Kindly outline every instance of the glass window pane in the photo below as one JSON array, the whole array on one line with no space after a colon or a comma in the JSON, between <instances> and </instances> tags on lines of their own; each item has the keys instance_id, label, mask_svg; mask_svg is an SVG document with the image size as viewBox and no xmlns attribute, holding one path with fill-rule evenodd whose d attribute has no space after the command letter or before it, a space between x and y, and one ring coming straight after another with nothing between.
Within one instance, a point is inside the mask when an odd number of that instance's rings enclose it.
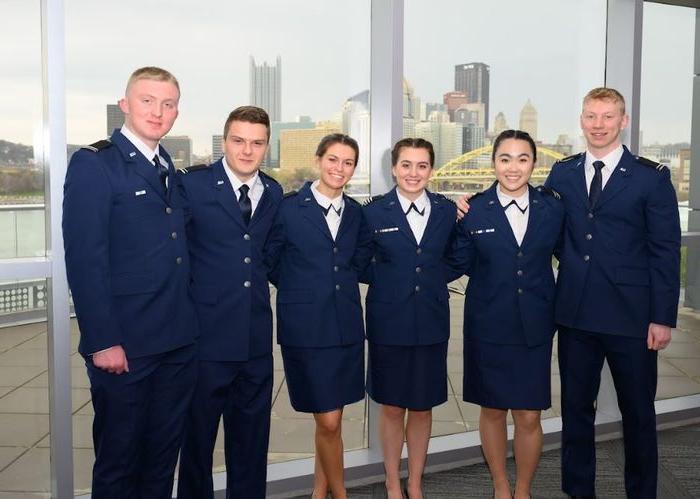
<instances>
[{"instance_id":1,"label":"glass window pane","mask_svg":"<svg viewBox=\"0 0 700 499\"><path fill-rule=\"evenodd\" d=\"M166 11L161 3L128 1L112 5L78 0L66 3L67 97L67 131L70 154L80 146L103 139L124 122L117 103L124 94L127 77L137 66L154 65L169 69L179 80L182 93L178 119L164 143L178 167L215 161L222 157L221 142L224 123L230 111L239 105L256 104L266 108L272 119L270 147L263 167L288 190L316 177L314 154L317 143L327 133L342 131L353 135L360 143L360 160L348 191L354 194L368 193L369 170L369 61L370 1L342 2L338 0L211 2L205 4L180 1L168 4ZM309 416L295 413L289 403L278 346L274 346L275 376L269 462L273 462L310 456L313 449L313 423ZM346 410L346 450L366 446L364 401ZM221 433L214 457L215 471L224 470ZM76 489L89 488L89 479L76 478ZM76 449L92 446L89 437L78 443L76 436Z\"/></svg>"},{"instance_id":2,"label":"glass window pane","mask_svg":"<svg viewBox=\"0 0 700 499\"><path fill-rule=\"evenodd\" d=\"M0 195L0 259L41 256L45 255L44 211L44 178L41 127L42 98L41 77L41 47L39 2L29 2L18 0L7 0L3 3L3 21L0 33L0 55L4 69L0 75L0 87L4 90L0 95Z\"/></svg>"},{"instance_id":3,"label":"glass window pane","mask_svg":"<svg viewBox=\"0 0 700 499\"><path fill-rule=\"evenodd\" d=\"M529 3L512 0L481 2L405 0L404 111L404 136L417 136L432 141L437 157L430 189L449 195L484 190L495 180L490 159L492 139L502 130L512 128L527 130L538 144L538 159L531 183L542 184L555 160L584 149L579 123L581 101L586 92L604 83L606 1L547 0L539 2L536 10ZM451 334L448 356L449 401L434 410L433 436L478 429L479 406L463 402L462 316L466 278L451 284ZM559 409L559 382L555 347L552 362L552 409L544 412L543 417L557 416Z\"/></svg>"},{"instance_id":4,"label":"glass window pane","mask_svg":"<svg viewBox=\"0 0 700 499\"><path fill-rule=\"evenodd\" d=\"M646 2L644 6L642 52L640 133L641 155L664 164L671 170L671 178L677 193L682 231L689 231L689 186L691 174L690 148L698 144L691 144L691 119L693 96L693 68L696 22L696 9ZM681 248L681 298L677 324L671 344L660 353L657 400L700 393L700 322L696 313L700 308L698 263L700 259L700 238L692 238Z\"/></svg>"}]
</instances>

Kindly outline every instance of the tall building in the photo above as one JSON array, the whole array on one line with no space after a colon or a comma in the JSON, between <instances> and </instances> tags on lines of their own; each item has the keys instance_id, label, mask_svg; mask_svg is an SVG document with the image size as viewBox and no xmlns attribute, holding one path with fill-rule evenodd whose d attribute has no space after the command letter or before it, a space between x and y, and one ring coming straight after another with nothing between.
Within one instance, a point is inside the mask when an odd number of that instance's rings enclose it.
<instances>
[{"instance_id":1,"label":"tall building","mask_svg":"<svg viewBox=\"0 0 700 499\"><path fill-rule=\"evenodd\" d=\"M455 85L454 90L465 93L468 103L483 103L485 108L484 127L488 131L489 119L489 89L490 69L488 65L480 62L455 65Z\"/></svg>"},{"instance_id":2,"label":"tall building","mask_svg":"<svg viewBox=\"0 0 700 499\"><path fill-rule=\"evenodd\" d=\"M314 168L315 164L315 154L316 148L321 139L328 134L341 132L340 127L333 127L317 126L316 128L310 129L288 129L280 131L280 158L279 165L281 170L292 170L304 167Z\"/></svg>"},{"instance_id":3,"label":"tall building","mask_svg":"<svg viewBox=\"0 0 700 499\"><path fill-rule=\"evenodd\" d=\"M352 137L357 141L359 148L359 155L356 169L351 182L353 184L369 186L370 142L370 124L369 91L365 90L347 99L343 105L341 114L342 124L342 131Z\"/></svg>"},{"instance_id":4,"label":"tall building","mask_svg":"<svg viewBox=\"0 0 700 499\"><path fill-rule=\"evenodd\" d=\"M462 154L462 128L460 124L449 122L424 122L415 123L415 136L430 141L433 145L435 153L435 167L439 168L449 161Z\"/></svg>"},{"instance_id":5,"label":"tall building","mask_svg":"<svg viewBox=\"0 0 700 499\"><path fill-rule=\"evenodd\" d=\"M250 104L260 107L266 110L270 118L270 122L281 122L281 57L277 56L275 65L271 66L265 61L261 65L257 65L253 56L250 56L250 72L249 76L250 82Z\"/></svg>"},{"instance_id":6,"label":"tall building","mask_svg":"<svg viewBox=\"0 0 700 499\"><path fill-rule=\"evenodd\" d=\"M424 120L428 120L430 115L435 111L444 112L448 112L447 106L442 103L425 103L425 109Z\"/></svg>"},{"instance_id":7,"label":"tall building","mask_svg":"<svg viewBox=\"0 0 700 499\"><path fill-rule=\"evenodd\" d=\"M419 122L421 118L421 106L420 99L416 97L412 86L404 77L403 82L403 118L412 118Z\"/></svg>"},{"instance_id":8,"label":"tall building","mask_svg":"<svg viewBox=\"0 0 700 499\"><path fill-rule=\"evenodd\" d=\"M523 107L520 114L520 122L519 129L526 132L536 141L538 140L538 115L537 111L529 99Z\"/></svg>"},{"instance_id":9,"label":"tall building","mask_svg":"<svg viewBox=\"0 0 700 499\"><path fill-rule=\"evenodd\" d=\"M106 104L106 114L107 136L111 136L111 135L116 128L121 128L125 120L125 116L123 112L117 104Z\"/></svg>"},{"instance_id":10,"label":"tall building","mask_svg":"<svg viewBox=\"0 0 700 499\"><path fill-rule=\"evenodd\" d=\"M462 153L464 153L483 147L485 143L485 132L484 128L473 123L469 123L462 126Z\"/></svg>"},{"instance_id":11,"label":"tall building","mask_svg":"<svg viewBox=\"0 0 700 499\"><path fill-rule=\"evenodd\" d=\"M494 127L493 132L496 137L498 135L502 132L510 128L506 120L505 116L503 112L499 112L495 117L494 123Z\"/></svg>"},{"instance_id":12,"label":"tall building","mask_svg":"<svg viewBox=\"0 0 700 499\"><path fill-rule=\"evenodd\" d=\"M447 107L447 109L450 119L455 122L454 115L455 111L462 106L466 105L468 101L465 93L458 91L451 91L443 94L443 102Z\"/></svg>"},{"instance_id":13,"label":"tall building","mask_svg":"<svg viewBox=\"0 0 700 499\"><path fill-rule=\"evenodd\" d=\"M267 166L274 168L278 168L280 165L280 133L284 130L288 130L311 129L315 128L315 124L309 116L299 116L296 121L288 122L275 122L271 123L271 132L266 164Z\"/></svg>"},{"instance_id":14,"label":"tall building","mask_svg":"<svg viewBox=\"0 0 700 499\"><path fill-rule=\"evenodd\" d=\"M174 166L178 169L189 167L191 164L191 158L192 142L189 136L166 136L161 139L160 143L168 152L173 162Z\"/></svg>"},{"instance_id":15,"label":"tall building","mask_svg":"<svg viewBox=\"0 0 700 499\"><path fill-rule=\"evenodd\" d=\"M212 163L217 161L224 156L222 144L223 140L223 135L212 135Z\"/></svg>"},{"instance_id":16,"label":"tall building","mask_svg":"<svg viewBox=\"0 0 700 499\"><path fill-rule=\"evenodd\" d=\"M485 105L482 103L468 103L461 106L454 111L453 121L460 123L464 125L471 123L481 128L485 128Z\"/></svg>"}]
</instances>

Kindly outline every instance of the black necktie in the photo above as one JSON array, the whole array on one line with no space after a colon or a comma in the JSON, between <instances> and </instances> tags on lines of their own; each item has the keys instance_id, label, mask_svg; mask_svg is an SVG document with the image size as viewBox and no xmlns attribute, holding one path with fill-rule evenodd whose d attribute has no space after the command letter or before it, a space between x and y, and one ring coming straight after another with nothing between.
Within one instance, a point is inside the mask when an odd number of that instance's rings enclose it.
<instances>
[{"instance_id":1,"label":"black necktie","mask_svg":"<svg viewBox=\"0 0 700 499\"><path fill-rule=\"evenodd\" d=\"M325 217L326 216L327 217L331 209L332 208L335 213L340 217L342 211L342 207L340 207L336 209L333 205L332 203L327 207L323 207L323 206L319 204L319 206L321 209Z\"/></svg>"},{"instance_id":2,"label":"black necktie","mask_svg":"<svg viewBox=\"0 0 700 499\"><path fill-rule=\"evenodd\" d=\"M405 214L408 216L408 214L412 211L410 210L415 210L415 211L418 215L423 216L425 212L425 208L422 209L424 210L419 210L415 204L412 201L408 209Z\"/></svg>"},{"instance_id":3,"label":"black necktie","mask_svg":"<svg viewBox=\"0 0 700 499\"><path fill-rule=\"evenodd\" d=\"M248 197L249 187L247 184L243 184L239 189L240 196L239 197L239 203L242 216L245 223L249 224L251 218L252 212L252 204L250 198Z\"/></svg>"},{"instance_id":4,"label":"black necktie","mask_svg":"<svg viewBox=\"0 0 700 499\"><path fill-rule=\"evenodd\" d=\"M158 155L156 154L153 159L153 162L158 172L160 180L164 188L167 189L167 185L166 180L168 176L168 168L161 163Z\"/></svg>"},{"instance_id":5,"label":"black necktie","mask_svg":"<svg viewBox=\"0 0 700 499\"><path fill-rule=\"evenodd\" d=\"M511 205L514 205L520 212L524 214L527 210L528 206L526 206L523 208L520 207L517 202L513 199L506 205L504 207L503 205L504 211L508 209Z\"/></svg>"},{"instance_id":6,"label":"black necktie","mask_svg":"<svg viewBox=\"0 0 700 499\"><path fill-rule=\"evenodd\" d=\"M589 203L591 208L595 207L596 203L599 198L602 191L602 168L606 165L601 161L594 161L593 164L595 171L590 187L589 194Z\"/></svg>"}]
</instances>

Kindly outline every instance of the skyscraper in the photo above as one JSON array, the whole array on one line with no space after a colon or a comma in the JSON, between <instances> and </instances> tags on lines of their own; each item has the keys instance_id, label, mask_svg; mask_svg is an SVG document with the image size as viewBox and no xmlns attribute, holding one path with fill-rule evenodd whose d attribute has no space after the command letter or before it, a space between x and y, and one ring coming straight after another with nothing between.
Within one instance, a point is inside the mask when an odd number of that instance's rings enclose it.
<instances>
[{"instance_id":1,"label":"skyscraper","mask_svg":"<svg viewBox=\"0 0 700 499\"><path fill-rule=\"evenodd\" d=\"M281 121L281 57L277 56L275 66L270 66L266 61L260 65L256 65L254 57L250 56L250 73L249 77L250 81L250 104L260 107L266 110L269 115L271 122L277 122Z\"/></svg>"},{"instance_id":2,"label":"skyscraper","mask_svg":"<svg viewBox=\"0 0 700 499\"><path fill-rule=\"evenodd\" d=\"M509 129L505 116L503 112L499 112L495 117L494 125L494 129L493 131L495 137L505 130Z\"/></svg>"},{"instance_id":3,"label":"skyscraper","mask_svg":"<svg viewBox=\"0 0 700 499\"><path fill-rule=\"evenodd\" d=\"M537 111L529 99L523 107L520 114L520 124L519 126L520 130L527 132L531 136L533 140L538 141L538 115Z\"/></svg>"},{"instance_id":4,"label":"skyscraper","mask_svg":"<svg viewBox=\"0 0 700 499\"><path fill-rule=\"evenodd\" d=\"M171 157L174 166L179 169L185 168L191 166L191 156L192 142L189 136L166 136L161 139L160 143L168 152Z\"/></svg>"},{"instance_id":5,"label":"skyscraper","mask_svg":"<svg viewBox=\"0 0 700 499\"><path fill-rule=\"evenodd\" d=\"M488 65L480 62L455 65L455 90L465 93L468 103L483 103L485 108L484 127L487 131L489 128L489 81L490 69Z\"/></svg>"},{"instance_id":6,"label":"skyscraper","mask_svg":"<svg viewBox=\"0 0 700 499\"><path fill-rule=\"evenodd\" d=\"M224 156L222 144L223 139L223 135L219 134L220 135L212 135L212 162L216 162L219 159Z\"/></svg>"},{"instance_id":7,"label":"skyscraper","mask_svg":"<svg viewBox=\"0 0 700 499\"><path fill-rule=\"evenodd\" d=\"M117 104L107 104L106 110L107 136L111 136L115 128L121 128L124 123L125 118L124 114Z\"/></svg>"}]
</instances>

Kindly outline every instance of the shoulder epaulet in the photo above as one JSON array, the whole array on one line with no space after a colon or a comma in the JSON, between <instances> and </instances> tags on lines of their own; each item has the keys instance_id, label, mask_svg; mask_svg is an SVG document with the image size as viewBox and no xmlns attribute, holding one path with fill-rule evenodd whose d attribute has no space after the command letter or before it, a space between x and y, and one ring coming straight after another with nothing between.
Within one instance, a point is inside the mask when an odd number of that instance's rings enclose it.
<instances>
[{"instance_id":1,"label":"shoulder epaulet","mask_svg":"<svg viewBox=\"0 0 700 499\"><path fill-rule=\"evenodd\" d=\"M358 206L361 206L359 202L357 200L350 196L346 194L343 195L344 200L348 201Z\"/></svg>"},{"instance_id":2,"label":"shoulder epaulet","mask_svg":"<svg viewBox=\"0 0 700 499\"><path fill-rule=\"evenodd\" d=\"M260 176L266 180L268 180L274 183L279 185L279 183L275 178L270 175L266 173L261 170L258 171L259 176Z\"/></svg>"},{"instance_id":3,"label":"shoulder epaulet","mask_svg":"<svg viewBox=\"0 0 700 499\"><path fill-rule=\"evenodd\" d=\"M377 201L383 198L384 196L384 194L380 194L378 195L372 196L366 199L364 203L363 202L363 206L366 206L370 204L375 201Z\"/></svg>"},{"instance_id":4,"label":"shoulder epaulet","mask_svg":"<svg viewBox=\"0 0 700 499\"><path fill-rule=\"evenodd\" d=\"M579 152L579 153L574 154L558 160L559 163L563 163L571 161L579 158L584 154L583 152Z\"/></svg>"},{"instance_id":5,"label":"shoulder epaulet","mask_svg":"<svg viewBox=\"0 0 700 499\"><path fill-rule=\"evenodd\" d=\"M537 191L543 194L551 195L553 197L558 200L561 200L561 195L555 190L549 187L543 185L536 187Z\"/></svg>"},{"instance_id":6,"label":"shoulder epaulet","mask_svg":"<svg viewBox=\"0 0 700 499\"><path fill-rule=\"evenodd\" d=\"M96 142L92 144L82 146L82 149L85 149L90 150L94 152L98 152L111 146L112 142L108 139L104 139Z\"/></svg>"},{"instance_id":7,"label":"shoulder epaulet","mask_svg":"<svg viewBox=\"0 0 700 499\"><path fill-rule=\"evenodd\" d=\"M210 165L204 164L197 164L185 168L179 169L178 172L185 174L191 173L193 172L205 170L210 167Z\"/></svg>"},{"instance_id":8,"label":"shoulder epaulet","mask_svg":"<svg viewBox=\"0 0 700 499\"><path fill-rule=\"evenodd\" d=\"M289 191L283 194L283 198L288 198L294 196L298 194L298 191L294 190L290 191Z\"/></svg>"},{"instance_id":9,"label":"shoulder epaulet","mask_svg":"<svg viewBox=\"0 0 700 499\"><path fill-rule=\"evenodd\" d=\"M644 157L639 156L635 156L635 159L642 165L656 169L658 171L662 171L668 167L663 164L659 163Z\"/></svg>"},{"instance_id":10,"label":"shoulder epaulet","mask_svg":"<svg viewBox=\"0 0 700 499\"><path fill-rule=\"evenodd\" d=\"M443 194L439 193L435 193L435 194L438 198L442 200L450 203L454 205L456 205L455 201L448 197Z\"/></svg>"}]
</instances>

